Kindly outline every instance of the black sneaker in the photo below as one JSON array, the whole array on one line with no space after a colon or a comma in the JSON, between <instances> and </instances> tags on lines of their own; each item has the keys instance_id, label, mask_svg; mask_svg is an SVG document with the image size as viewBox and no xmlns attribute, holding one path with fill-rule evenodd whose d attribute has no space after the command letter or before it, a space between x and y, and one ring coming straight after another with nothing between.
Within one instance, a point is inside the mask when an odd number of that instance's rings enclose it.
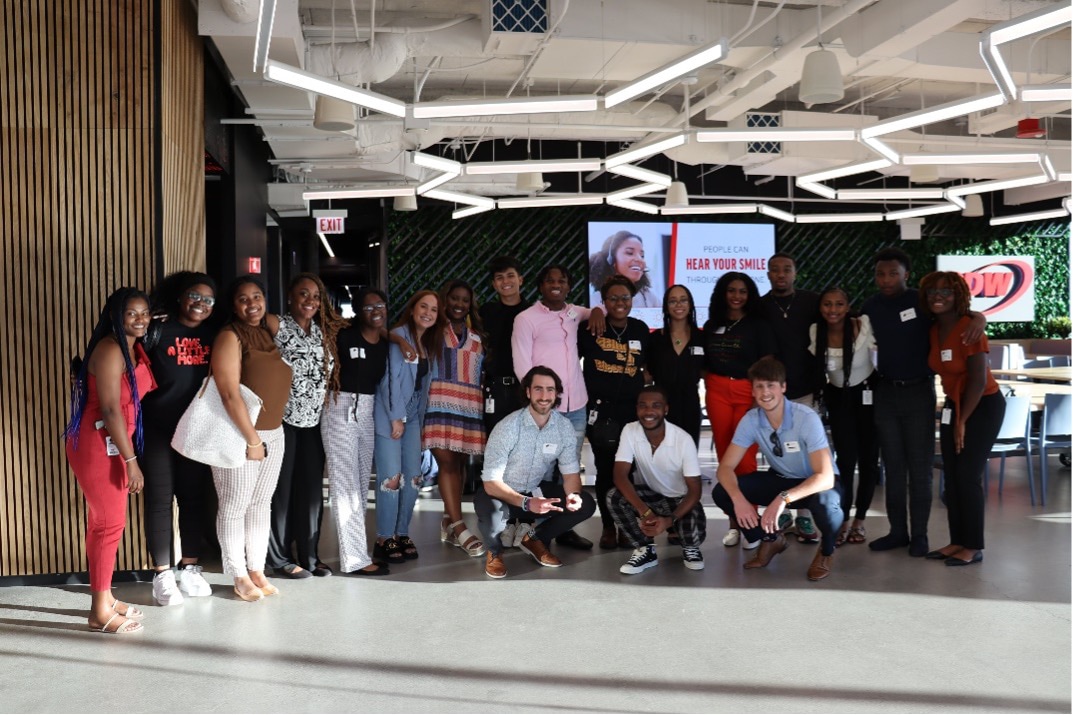
<instances>
[{"instance_id":1,"label":"black sneaker","mask_svg":"<svg viewBox=\"0 0 1075 715\"><path fill-rule=\"evenodd\" d=\"M696 547L683 547L682 551L683 559L683 563L685 567L691 570L702 570L704 567L704 561L700 549Z\"/></svg>"},{"instance_id":2,"label":"black sneaker","mask_svg":"<svg viewBox=\"0 0 1075 715\"><path fill-rule=\"evenodd\" d=\"M632 555L625 564L620 567L620 572L624 574L635 574L640 573L649 568L656 566L658 563L657 555L652 545L647 545L635 549Z\"/></svg>"}]
</instances>

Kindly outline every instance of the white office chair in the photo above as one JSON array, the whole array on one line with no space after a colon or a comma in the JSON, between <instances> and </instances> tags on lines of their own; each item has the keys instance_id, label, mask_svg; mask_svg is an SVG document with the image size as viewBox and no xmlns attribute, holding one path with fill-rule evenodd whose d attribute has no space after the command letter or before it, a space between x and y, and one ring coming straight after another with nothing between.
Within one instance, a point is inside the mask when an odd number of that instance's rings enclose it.
<instances>
[{"instance_id":1,"label":"white office chair","mask_svg":"<svg viewBox=\"0 0 1075 715\"><path fill-rule=\"evenodd\" d=\"M1030 425L1031 399L1027 397L1012 397L1005 397L1006 406L1003 423L990 453L989 458L1000 457L1001 461L998 485L998 494L1002 493L1006 458L1009 454L1022 451L1026 458L1031 501L1032 506L1035 505L1035 491L1032 453L1030 439ZM987 460L984 478L984 493L988 495L989 473L989 464Z\"/></svg>"},{"instance_id":2,"label":"white office chair","mask_svg":"<svg viewBox=\"0 0 1075 715\"><path fill-rule=\"evenodd\" d=\"M1072 417L1071 412L1072 394L1045 394L1040 430L1035 441L1040 457L1041 504L1045 506L1047 483L1047 450L1055 449L1071 448Z\"/></svg>"}]
</instances>

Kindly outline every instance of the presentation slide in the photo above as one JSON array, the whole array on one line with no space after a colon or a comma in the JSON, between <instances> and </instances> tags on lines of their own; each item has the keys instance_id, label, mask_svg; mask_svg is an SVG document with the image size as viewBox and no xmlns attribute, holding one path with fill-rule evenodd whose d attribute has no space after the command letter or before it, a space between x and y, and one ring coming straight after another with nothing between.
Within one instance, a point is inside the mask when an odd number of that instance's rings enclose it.
<instances>
[{"instance_id":1,"label":"presentation slide","mask_svg":"<svg viewBox=\"0 0 1075 715\"><path fill-rule=\"evenodd\" d=\"M632 316L644 321L653 329L663 327L662 296L669 285L679 284L686 286L694 298L699 326L705 323L712 291L717 280L727 271L743 272L753 279L763 296L770 288L767 275L768 259L775 251L775 227L771 224L622 222L589 222L588 229L590 307L601 305L599 288L611 275L620 274L629 278L638 290L633 302Z\"/></svg>"}]
</instances>

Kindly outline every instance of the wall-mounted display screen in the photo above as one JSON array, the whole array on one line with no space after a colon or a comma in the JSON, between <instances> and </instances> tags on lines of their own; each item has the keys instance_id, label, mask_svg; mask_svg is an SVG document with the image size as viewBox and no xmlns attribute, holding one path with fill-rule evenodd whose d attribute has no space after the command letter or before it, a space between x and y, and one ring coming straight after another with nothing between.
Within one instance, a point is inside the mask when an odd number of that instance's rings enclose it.
<instances>
[{"instance_id":1,"label":"wall-mounted display screen","mask_svg":"<svg viewBox=\"0 0 1075 715\"><path fill-rule=\"evenodd\" d=\"M667 287L678 283L688 287L694 298L699 324L705 323L713 285L725 272L738 271L747 274L757 283L760 294L764 295L770 288L767 274L768 260L775 251L775 227L771 224L635 222L595 222L588 223L589 280L590 306L601 305L600 286L612 275L620 274L630 279L638 290L633 302L632 316L642 320L652 328L663 327L662 298Z\"/></svg>"}]
</instances>

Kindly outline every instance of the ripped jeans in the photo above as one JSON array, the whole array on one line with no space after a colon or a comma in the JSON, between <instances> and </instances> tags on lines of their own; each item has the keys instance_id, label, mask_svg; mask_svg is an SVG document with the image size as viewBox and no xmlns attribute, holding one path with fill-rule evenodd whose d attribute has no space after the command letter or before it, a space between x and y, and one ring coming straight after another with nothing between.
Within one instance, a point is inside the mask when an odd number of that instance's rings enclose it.
<instances>
[{"instance_id":1,"label":"ripped jeans","mask_svg":"<svg viewBox=\"0 0 1075 715\"><path fill-rule=\"evenodd\" d=\"M422 481L421 456L421 427L416 398L408 406L404 433L399 440L377 434L374 441L374 456L376 468L376 496L375 500L377 531L377 538L408 535L413 511Z\"/></svg>"}]
</instances>

